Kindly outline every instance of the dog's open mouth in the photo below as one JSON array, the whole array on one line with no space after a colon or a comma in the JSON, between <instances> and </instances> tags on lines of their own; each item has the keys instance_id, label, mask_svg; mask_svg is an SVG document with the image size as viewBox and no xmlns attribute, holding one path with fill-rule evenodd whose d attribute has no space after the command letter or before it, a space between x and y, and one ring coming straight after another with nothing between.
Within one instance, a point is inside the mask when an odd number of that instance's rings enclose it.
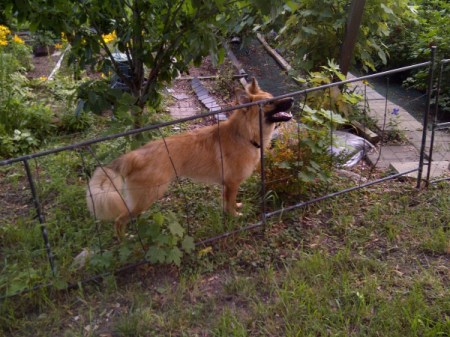
<instances>
[{"instance_id":1,"label":"dog's open mouth","mask_svg":"<svg viewBox=\"0 0 450 337\"><path fill-rule=\"evenodd\" d=\"M292 115L288 110L292 107L293 103L293 98L286 98L274 103L276 104L275 109L274 109L267 114L267 120L272 123L285 122L291 120L293 116Z\"/></svg>"},{"instance_id":2,"label":"dog's open mouth","mask_svg":"<svg viewBox=\"0 0 450 337\"><path fill-rule=\"evenodd\" d=\"M270 122L286 122L292 119L293 115L289 112L279 111L281 112L277 112L269 116L269 118L268 118Z\"/></svg>"}]
</instances>

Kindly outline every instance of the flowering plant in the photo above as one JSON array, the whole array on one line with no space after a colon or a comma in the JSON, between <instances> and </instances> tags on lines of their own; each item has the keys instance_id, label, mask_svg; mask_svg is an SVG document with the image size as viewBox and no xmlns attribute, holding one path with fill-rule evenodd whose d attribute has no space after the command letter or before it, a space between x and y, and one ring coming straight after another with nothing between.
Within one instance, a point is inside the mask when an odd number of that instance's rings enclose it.
<instances>
[{"instance_id":1,"label":"flowering plant","mask_svg":"<svg viewBox=\"0 0 450 337\"><path fill-rule=\"evenodd\" d=\"M32 67L30 53L30 49L25 43L19 36L15 34L13 35L10 29L6 26L0 24L0 56L2 60L0 67L7 67L11 69L11 71L16 71L22 69L31 69ZM6 70L0 70L4 73Z\"/></svg>"}]
</instances>

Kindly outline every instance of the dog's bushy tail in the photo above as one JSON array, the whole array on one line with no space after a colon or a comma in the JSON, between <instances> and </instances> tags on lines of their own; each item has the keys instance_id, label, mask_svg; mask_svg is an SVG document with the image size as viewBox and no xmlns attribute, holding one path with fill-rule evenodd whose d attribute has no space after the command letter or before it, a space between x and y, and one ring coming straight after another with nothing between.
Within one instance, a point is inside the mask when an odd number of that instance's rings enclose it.
<instances>
[{"instance_id":1,"label":"dog's bushy tail","mask_svg":"<svg viewBox=\"0 0 450 337\"><path fill-rule=\"evenodd\" d=\"M86 199L89 211L97 220L115 220L120 215L129 213L124 199L123 192L124 182L119 170L118 172L114 166L112 167L97 167L90 180L86 193ZM120 164L118 159L116 164Z\"/></svg>"}]
</instances>

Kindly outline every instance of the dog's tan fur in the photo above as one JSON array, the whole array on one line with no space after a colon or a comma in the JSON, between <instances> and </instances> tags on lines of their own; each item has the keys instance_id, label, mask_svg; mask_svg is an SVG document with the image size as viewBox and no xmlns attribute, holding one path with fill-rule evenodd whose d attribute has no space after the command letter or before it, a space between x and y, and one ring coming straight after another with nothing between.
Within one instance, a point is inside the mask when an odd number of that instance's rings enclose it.
<instances>
[{"instance_id":1,"label":"dog's tan fur","mask_svg":"<svg viewBox=\"0 0 450 337\"><path fill-rule=\"evenodd\" d=\"M130 219L148 209L153 202L162 197L171 182L180 177L187 177L199 182L223 184L224 211L236 216L236 197L240 184L251 175L260 159L260 143L259 106L255 105L234 111L228 120L219 124L153 141L116 159L108 166L96 168L90 181L86 196L89 210L99 220L114 220L116 232L119 236L123 234L124 227ZM287 98L263 105L263 147L268 145L275 127L274 112L290 109L293 99ZM257 82L254 79L246 89L237 91L237 105L272 98L272 95L260 89Z\"/></svg>"}]
</instances>

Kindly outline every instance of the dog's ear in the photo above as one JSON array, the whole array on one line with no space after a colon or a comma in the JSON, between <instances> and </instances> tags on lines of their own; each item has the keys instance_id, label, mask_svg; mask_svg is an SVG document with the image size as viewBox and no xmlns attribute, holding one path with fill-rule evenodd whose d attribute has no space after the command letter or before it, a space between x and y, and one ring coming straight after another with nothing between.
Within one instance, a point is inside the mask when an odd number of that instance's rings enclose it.
<instances>
[{"instance_id":1,"label":"dog's ear","mask_svg":"<svg viewBox=\"0 0 450 337\"><path fill-rule=\"evenodd\" d=\"M256 79L256 78L253 77L251 82L248 86L247 89L250 94L256 94L260 92L261 90Z\"/></svg>"},{"instance_id":2,"label":"dog's ear","mask_svg":"<svg viewBox=\"0 0 450 337\"><path fill-rule=\"evenodd\" d=\"M247 92L241 89L237 89L235 90L236 104L244 104L252 102Z\"/></svg>"}]
</instances>

